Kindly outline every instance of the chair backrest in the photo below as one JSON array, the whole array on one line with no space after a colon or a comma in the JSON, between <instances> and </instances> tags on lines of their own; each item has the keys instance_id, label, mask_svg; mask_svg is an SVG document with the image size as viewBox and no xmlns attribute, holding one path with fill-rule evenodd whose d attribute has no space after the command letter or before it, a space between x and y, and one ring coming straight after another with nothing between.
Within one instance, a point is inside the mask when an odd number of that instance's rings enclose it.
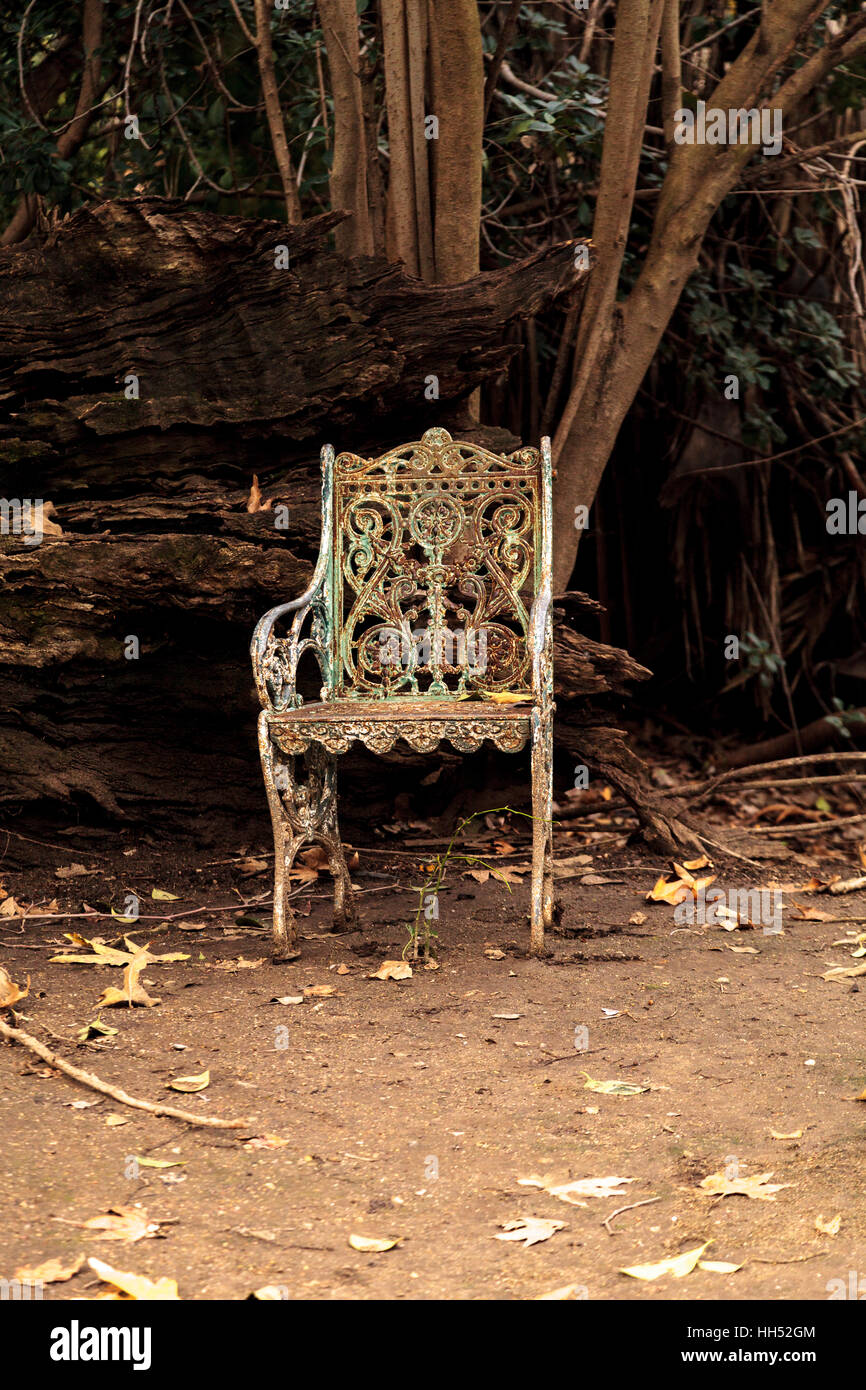
<instances>
[{"instance_id":1,"label":"chair backrest","mask_svg":"<svg viewBox=\"0 0 866 1390\"><path fill-rule=\"evenodd\" d=\"M490 691L531 692L533 659L528 643L530 606L550 568L550 502L551 476L549 442L502 457L437 428L428 430L420 441L407 444L371 460L343 452L333 462L333 530L331 582L333 635L333 696L346 698L403 697L445 699Z\"/></svg>"}]
</instances>

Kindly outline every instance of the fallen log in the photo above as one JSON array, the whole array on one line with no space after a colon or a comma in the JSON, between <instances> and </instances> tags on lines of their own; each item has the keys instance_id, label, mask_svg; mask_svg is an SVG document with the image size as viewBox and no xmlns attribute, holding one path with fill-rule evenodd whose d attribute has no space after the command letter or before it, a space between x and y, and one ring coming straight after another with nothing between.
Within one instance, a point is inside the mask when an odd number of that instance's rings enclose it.
<instances>
[{"instance_id":1,"label":"fallen log","mask_svg":"<svg viewBox=\"0 0 866 1390\"><path fill-rule=\"evenodd\" d=\"M282 223L216 216L181 202L149 199L106 203L76 213L48 234L0 251L0 449L3 496L43 500L55 525L38 546L0 537L0 803L61 803L117 821L144 822L207 840L258 834L264 820L247 649L251 628L264 609L305 589L319 548L319 445L375 453L439 423L500 452L520 447L508 431L466 426L463 403L477 386L506 367L515 349L503 330L563 296L580 296L585 280L569 241L459 285L427 286L380 257L344 259L329 246L341 214L326 214L290 228ZM648 673L628 656L569 628L562 606L557 610L555 664L560 726L600 723L594 701L623 694ZM603 770L619 762L632 797L641 778L613 735L592 735ZM418 770L424 759L406 752L390 755L394 766ZM590 613L599 607L583 595L557 601ZM370 812L369 783L358 768L359 802ZM352 791L353 755L343 761Z\"/></svg>"}]
</instances>

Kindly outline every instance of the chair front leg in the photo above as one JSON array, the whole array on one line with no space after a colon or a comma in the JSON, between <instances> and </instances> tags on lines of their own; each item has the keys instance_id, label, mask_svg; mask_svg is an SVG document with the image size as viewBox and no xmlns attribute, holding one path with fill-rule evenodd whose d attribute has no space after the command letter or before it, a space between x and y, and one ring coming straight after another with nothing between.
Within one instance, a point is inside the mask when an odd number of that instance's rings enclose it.
<instances>
[{"instance_id":1,"label":"chair front leg","mask_svg":"<svg viewBox=\"0 0 866 1390\"><path fill-rule=\"evenodd\" d=\"M533 852L532 865L530 953L537 956L543 954L545 927L551 927L553 920L552 806L552 719L549 713L534 710L532 717L532 753Z\"/></svg>"},{"instance_id":2,"label":"chair front leg","mask_svg":"<svg viewBox=\"0 0 866 1390\"><path fill-rule=\"evenodd\" d=\"M289 886L288 874L298 850L305 838L294 829L290 823L280 792L285 789L291 797L293 791L291 769L287 764L277 761L276 752L270 738L265 711L260 716L258 729L260 754L267 797L272 822L275 856L273 925L274 955L277 960L296 960L300 954L297 942L297 923L288 898Z\"/></svg>"}]
</instances>

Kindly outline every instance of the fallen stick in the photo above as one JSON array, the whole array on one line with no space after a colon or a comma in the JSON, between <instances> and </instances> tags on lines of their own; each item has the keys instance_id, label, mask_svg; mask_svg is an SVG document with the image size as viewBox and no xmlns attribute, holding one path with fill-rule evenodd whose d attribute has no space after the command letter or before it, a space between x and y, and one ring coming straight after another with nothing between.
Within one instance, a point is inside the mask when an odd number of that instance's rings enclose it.
<instances>
[{"instance_id":1,"label":"fallen stick","mask_svg":"<svg viewBox=\"0 0 866 1390\"><path fill-rule=\"evenodd\" d=\"M752 859L731 849L727 846L695 832L698 838L702 844L739 861L747 864L753 867L761 867L758 861Z\"/></svg>"},{"instance_id":2,"label":"fallen stick","mask_svg":"<svg viewBox=\"0 0 866 1390\"><path fill-rule=\"evenodd\" d=\"M615 1234L610 1228L609 1223L617 1216L631 1210L651 1204L661 1200L660 1196L651 1198L621 1207L612 1212L602 1223L607 1230L609 1235Z\"/></svg>"},{"instance_id":3,"label":"fallen stick","mask_svg":"<svg viewBox=\"0 0 866 1390\"><path fill-rule=\"evenodd\" d=\"M27 1048L53 1067L59 1070L78 1083L107 1096L122 1104L154 1114L174 1118L193 1125L217 1128L239 1129L247 1127L249 1120L226 1120L214 1117L199 1116L171 1106L166 1106L134 1098L122 1090L101 1080L93 1074L78 1068L58 1056L26 1031L10 1026L0 1018L0 1035Z\"/></svg>"},{"instance_id":4,"label":"fallen stick","mask_svg":"<svg viewBox=\"0 0 866 1390\"><path fill-rule=\"evenodd\" d=\"M866 813L835 818L819 821L802 822L794 824L781 824L773 826L753 826L748 833L754 835L774 834L779 835L803 834L809 832L862 822L866 820Z\"/></svg>"}]
</instances>

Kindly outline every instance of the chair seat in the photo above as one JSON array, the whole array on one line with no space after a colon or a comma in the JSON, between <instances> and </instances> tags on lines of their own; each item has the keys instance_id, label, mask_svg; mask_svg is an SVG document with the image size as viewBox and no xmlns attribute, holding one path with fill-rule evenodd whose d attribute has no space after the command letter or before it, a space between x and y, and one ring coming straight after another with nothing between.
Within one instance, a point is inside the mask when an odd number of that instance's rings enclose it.
<instances>
[{"instance_id":1,"label":"chair seat","mask_svg":"<svg viewBox=\"0 0 866 1390\"><path fill-rule=\"evenodd\" d=\"M522 704L499 704L489 701L420 699L397 697L387 700L362 701L350 699L310 703L269 716L268 723L273 743L290 756L306 751L313 742L333 753L345 753L355 740L376 752L388 752L400 738L417 752L430 752L446 739L461 752L475 751L488 738L502 751L517 752L523 747L530 733L532 709L531 696Z\"/></svg>"}]
</instances>

